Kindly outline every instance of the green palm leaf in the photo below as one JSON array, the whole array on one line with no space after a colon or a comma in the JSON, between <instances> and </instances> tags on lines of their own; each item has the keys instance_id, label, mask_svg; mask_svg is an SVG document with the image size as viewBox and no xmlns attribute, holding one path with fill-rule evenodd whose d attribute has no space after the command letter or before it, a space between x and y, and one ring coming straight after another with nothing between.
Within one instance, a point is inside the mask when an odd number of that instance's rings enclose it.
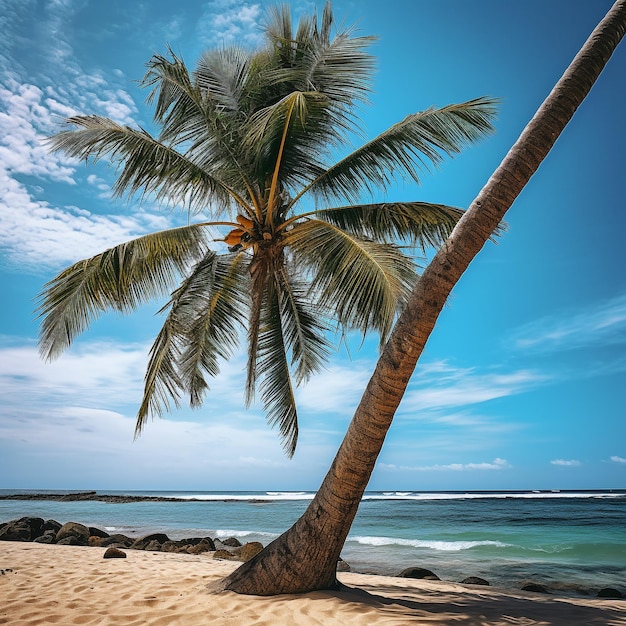
<instances>
[{"instance_id":1,"label":"green palm leaf","mask_svg":"<svg viewBox=\"0 0 626 626\"><path fill-rule=\"evenodd\" d=\"M415 279L415 269L412 259L404 255L399 247L356 237L326 222L318 220L308 220L296 225L285 237L286 243L293 251L312 271L311 289L321 306L328 307L341 325L349 329L358 329L364 332L370 329L377 329L381 334L381 342L387 336L399 307L403 305Z\"/></svg>"},{"instance_id":2,"label":"green palm leaf","mask_svg":"<svg viewBox=\"0 0 626 626\"><path fill-rule=\"evenodd\" d=\"M228 360L238 345L240 332L245 326L245 313L249 306L249 276L247 270L247 259L244 253L232 255L220 255L202 262L186 285L184 297L176 308L176 313L184 332L185 347L180 359L179 368L184 387L190 396L190 405L195 408L202 404L203 394L208 388L204 378L204 372L215 378L219 373L219 359Z\"/></svg>"},{"instance_id":3,"label":"green palm leaf","mask_svg":"<svg viewBox=\"0 0 626 626\"><path fill-rule=\"evenodd\" d=\"M177 277L193 262L204 254L206 245L203 228L193 225L147 235L119 245L93 257L75 263L44 285L39 297L38 313L43 319L41 326L39 348L43 358L54 359L68 347L76 336L87 328L89 324L103 312L110 309L127 312L150 299L167 293L173 286Z\"/></svg>"},{"instance_id":4,"label":"green palm leaf","mask_svg":"<svg viewBox=\"0 0 626 626\"><path fill-rule=\"evenodd\" d=\"M309 191L326 198L341 197L356 200L363 189L372 192L376 189L386 189L398 174L404 174L419 183L421 171L428 171L430 165L438 165L445 155L453 155L492 132L496 101L488 98L481 98L460 104L455 104L410 115L384 132L331 167L299 195Z\"/></svg>"},{"instance_id":5,"label":"green palm leaf","mask_svg":"<svg viewBox=\"0 0 626 626\"><path fill-rule=\"evenodd\" d=\"M296 273L292 268L281 266L275 270L275 286L279 293L280 315L284 334L285 344L291 353L291 364L294 368L297 385L307 381L312 374L319 371L329 356L330 344L326 338L326 334L329 329L322 314L313 304L308 297L308 284L294 277Z\"/></svg>"},{"instance_id":6,"label":"green palm leaf","mask_svg":"<svg viewBox=\"0 0 626 626\"><path fill-rule=\"evenodd\" d=\"M222 182L171 147L157 140L144 131L120 125L106 118L93 115L68 118L67 123L79 126L79 130L63 131L48 140L52 150L61 150L70 156L85 160L97 160L104 156L122 168L114 187L115 194L121 195L125 192L132 194L140 190L144 193L153 193L160 200L188 204L193 207L205 209L209 203L217 212L230 206L232 195Z\"/></svg>"},{"instance_id":7,"label":"green palm leaf","mask_svg":"<svg viewBox=\"0 0 626 626\"><path fill-rule=\"evenodd\" d=\"M243 311L247 303L246 278L243 254L218 256L211 250L195 267L179 288L174 291L169 302L162 310L170 309L164 324L150 352L150 357L146 373L143 400L137 415L136 436L140 433L149 416L160 415L169 408L170 399L177 406L181 391L189 393L191 406L196 407L201 404L203 395L208 387L204 377L205 372L214 378L219 372L218 359L230 357L238 342L238 332L244 321Z\"/></svg>"},{"instance_id":8,"label":"green palm leaf","mask_svg":"<svg viewBox=\"0 0 626 626\"><path fill-rule=\"evenodd\" d=\"M424 252L426 247L436 247L443 243L463 214L461 209L444 205L418 202L396 202L347 206L321 210L310 213L356 236L370 238L378 241L403 240L417 246Z\"/></svg>"},{"instance_id":9,"label":"green palm leaf","mask_svg":"<svg viewBox=\"0 0 626 626\"><path fill-rule=\"evenodd\" d=\"M287 354L287 347L284 335L281 316L280 291L276 284L269 283L266 304L262 310L258 349L256 357L258 374L260 378L260 391L269 424L278 427L285 451L289 457L293 456L296 447L299 429L296 407Z\"/></svg>"}]
</instances>

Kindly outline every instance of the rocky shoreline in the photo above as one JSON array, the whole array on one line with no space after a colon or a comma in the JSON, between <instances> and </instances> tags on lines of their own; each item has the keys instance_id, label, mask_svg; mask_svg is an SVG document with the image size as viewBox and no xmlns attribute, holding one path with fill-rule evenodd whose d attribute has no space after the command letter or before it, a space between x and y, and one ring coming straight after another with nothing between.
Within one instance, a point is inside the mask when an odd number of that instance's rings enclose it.
<instances>
[{"instance_id":1,"label":"rocky shoreline","mask_svg":"<svg viewBox=\"0 0 626 626\"><path fill-rule=\"evenodd\" d=\"M209 537L192 537L173 541L164 533L153 533L136 539L123 534L110 534L100 528L88 526L75 522L61 523L55 520L47 520L37 517L23 517L0 524L0 541L30 542L49 544L99 547L107 548L103 558L123 558L127 555L123 550L138 550L168 552L197 555L211 552L213 558L245 562L263 550L263 545L258 542L241 543L235 536L223 540ZM439 581L439 577L430 570L419 567L409 567L398 573L398 577ZM61 500L68 498L76 500L87 499L116 498L118 496L97 496L96 491L62 495L42 494L47 499ZM583 595L595 595L599 598L616 599L624 598L622 592L617 589L606 587ZM546 594L550 592L546 587L536 582L526 581L520 588L524 591ZM489 582L480 577L470 576L458 582L463 584L490 586ZM344 561L339 559L337 571L350 571L350 566ZM156 497L138 497L129 501L159 499ZM12 500L12 495L3 498ZM112 502L120 502L118 498Z\"/></svg>"},{"instance_id":2,"label":"rocky shoreline","mask_svg":"<svg viewBox=\"0 0 626 626\"><path fill-rule=\"evenodd\" d=\"M44 520L38 517L24 517L0 524L0 541L33 542L47 544L99 547L116 549L118 553L111 551L110 555L123 556L119 552L125 549L170 552L192 554L201 554L205 552L212 552L214 558L243 561L247 561L263 549L263 545L257 541L243 544L235 537L222 540L205 537L195 537L172 541L165 533L154 533L136 539L123 534L109 534L104 530L74 522L61 523L55 520Z\"/></svg>"},{"instance_id":3,"label":"rocky shoreline","mask_svg":"<svg viewBox=\"0 0 626 626\"><path fill-rule=\"evenodd\" d=\"M8 500L41 501L41 500L66 502L75 501L98 501L119 504L137 502L189 502L198 501L194 498L184 498L157 496L139 496L123 495L101 494L95 491L86 491L84 492L75 492L54 494L50 493L24 493L20 494L0 495L0 500ZM225 497L224 502L230 501Z\"/></svg>"}]
</instances>

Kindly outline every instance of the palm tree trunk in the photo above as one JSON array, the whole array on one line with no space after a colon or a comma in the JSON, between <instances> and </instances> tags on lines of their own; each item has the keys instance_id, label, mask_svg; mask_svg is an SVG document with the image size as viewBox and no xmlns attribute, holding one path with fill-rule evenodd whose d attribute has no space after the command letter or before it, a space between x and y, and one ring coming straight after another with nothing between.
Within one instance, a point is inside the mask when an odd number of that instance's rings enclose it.
<instances>
[{"instance_id":1,"label":"palm tree trunk","mask_svg":"<svg viewBox=\"0 0 626 626\"><path fill-rule=\"evenodd\" d=\"M220 588L248 594L269 595L337 588L336 564L397 408L428 338L451 291L471 262L497 228L507 211L547 154L589 91L626 31L626 0L618 0L597 27L501 164L486 184L419 280L384 349L333 463L316 496L300 519L286 532L221 582Z\"/></svg>"}]
</instances>

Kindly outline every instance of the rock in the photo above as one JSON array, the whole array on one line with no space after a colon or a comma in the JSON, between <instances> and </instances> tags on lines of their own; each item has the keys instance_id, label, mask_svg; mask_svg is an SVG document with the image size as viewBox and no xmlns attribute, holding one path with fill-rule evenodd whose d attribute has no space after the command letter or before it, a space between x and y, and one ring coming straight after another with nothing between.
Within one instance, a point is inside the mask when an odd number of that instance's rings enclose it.
<instances>
[{"instance_id":1,"label":"rock","mask_svg":"<svg viewBox=\"0 0 626 626\"><path fill-rule=\"evenodd\" d=\"M121 546L127 548L133 544L135 540L122 534L115 534L101 540L100 545L102 547L107 547L113 545L117 547Z\"/></svg>"},{"instance_id":2,"label":"rock","mask_svg":"<svg viewBox=\"0 0 626 626\"><path fill-rule=\"evenodd\" d=\"M242 545L240 541L234 537L230 537L224 540L219 540L221 544L226 546L233 547L241 547Z\"/></svg>"},{"instance_id":3,"label":"rock","mask_svg":"<svg viewBox=\"0 0 626 626\"><path fill-rule=\"evenodd\" d=\"M480 585L488 586L491 584L483 578L472 576L466 578L461 581L461 584L465 584Z\"/></svg>"},{"instance_id":4,"label":"rock","mask_svg":"<svg viewBox=\"0 0 626 626\"><path fill-rule=\"evenodd\" d=\"M339 558L337 565L336 571L339 572L349 572L351 569L349 564L341 558Z\"/></svg>"},{"instance_id":5,"label":"rock","mask_svg":"<svg viewBox=\"0 0 626 626\"><path fill-rule=\"evenodd\" d=\"M90 533L88 528L82 524L73 522L68 522L60 528L56 535L56 542L60 543L67 538L74 538L77 542L68 545L81 545L85 546L88 544ZM67 545L67 543L63 543L62 545Z\"/></svg>"},{"instance_id":6,"label":"rock","mask_svg":"<svg viewBox=\"0 0 626 626\"><path fill-rule=\"evenodd\" d=\"M161 551L161 543L160 543L156 540L151 540L143 549L143 550L148 551Z\"/></svg>"},{"instance_id":7,"label":"rock","mask_svg":"<svg viewBox=\"0 0 626 626\"><path fill-rule=\"evenodd\" d=\"M619 590L612 588L602 588L597 594L597 597L602 598L622 599L623 595Z\"/></svg>"},{"instance_id":8,"label":"rock","mask_svg":"<svg viewBox=\"0 0 626 626\"><path fill-rule=\"evenodd\" d=\"M205 552L214 551L215 547L209 544L204 542L200 542L200 543L186 547L186 551L190 554L200 554Z\"/></svg>"},{"instance_id":9,"label":"rock","mask_svg":"<svg viewBox=\"0 0 626 626\"><path fill-rule=\"evenodd\" d=\"M227 550L221 550L219 549L214 552L213 557L213 558L218 559L232 560L236 560L234 554Z\"/></svg>"},{"instance_id":10,"label":"rock","mask_svg":"<svg viewBox=\"0 0 626 626\"><path fill-rule=\"evenodd\" d=\"M94 535L90 535L88 542L89 547L102 547L103 538Z\"/></svg>"},{"instance_id":11,"label":"rock","mask_svg":"<svg viewBox=\"0 0 626 626\"><path fill-rule=\"evenodd\" d=\"M85 544L80 541L77 537L73 536L67 536L56 542L57 546L58 545L84 546Z\"/></svg>"},{"instance_id":12,"label":"rock","mask_svg":"<svg viewBox=\"0 0 626 626\"><path fill-rule=\"evenodd\" d=\"M430 580L441 580L438 576L431 571L427 569L418 567L410 567L402 571L398 576L401 577Z\"/></svg>"},{"instance_id":13,"label":"rock","mask_svg":"<svg viewBox=\"0 0 626 626\"><path fill-rule=\"evenodd\" d=\"M110 535L105 531L95 527L88 527L89 532L91 537L92 536L93 536L104 539L104 538L108 538Z\"/></svg>"},{"instance_id":14,"label":"rock","mask_svg":"<svg viewBox=\"0 0 626 626\"><path fill-rule=\"evenodd\" d=\"M245 562L251 559L263 550L263 545L259 542L248 542L236 550L238 560Z\"/></svg>"},{"instance_id":15,"label":"rock","mask_svg":"<svg viewBox=\"0 0 626 626\"><path fill-rule=\"evenodd\" d=\"M0 540L9 541L31 541L38 537L42 534L41 528L44 523L43 518L28 517L24 517L17 520L10 521L4 524L0 530Z\"/></svg>"},{"instance_id":16,"label":"rock","mask_svg":"<svg viewBox=\"0 0 626 626\"><path fill-rule=\"evenodd\" d=\"M45 533L48 531L54 531L55 535L59 531L62 526L63 525L55 520L50 519L50 520L45 521L41 528L41 533Z\"/></svg>"},{"instance_id":17,"label":"rock","mask_svg":"<svg viewBox=\"0 0 626 626\"><path fill-rule=\"evenodd\" d=\"M165 534L161 533L153 533L155 534L148 535L142 538L136 540L130 547L131 549L144 550L148 549L151 550L160 549L161 544L171 541L169 537ZM160 546L157 548L152 547L148 548L149 544L153 546L157 544Z\"/></svg>"},{"instance_id":18,"label":"rock","mask_svg":"<svg viewBox=\"0 0 626 626\"><path fill-rule=\"evenodd\" d=\"M117 558L127 558L126 553L119 549L115 547L108 547L104 553L103 556L104 559Z\"/></svg>"},{"instance_id":19,"label":"rock","mask_svg":"<svg viewBox=\"0 0 626 626\"><path fill-rule=\"evenodd\" d=\"M54 544L56 541L56 532L53 530L48 530L42 535L34 539L34 543L35 542L46 544Z\"/></svg>"},{"instance_id":20,"label":"rock","mask_svg":"<svg viewBox=\"0 0 626 626\"><path fill-rule=\"evenodd\" d=\"M13 541L26 542L31 540L31 531L28 524L19 520L15 520L4 524L0 531L0 540L5 541Z\"/></svg>"},{"instance_id":21,"label":"rock","mask_svg":"<svg viewBox=\"0 0 626 626\"><path fill-rule=\"evenodd\" d=\"M542 585L537 583L527 583L520 588L524 591L526 591L540 593L548 593L547 589Z\"/></svg>"}]
</instances>

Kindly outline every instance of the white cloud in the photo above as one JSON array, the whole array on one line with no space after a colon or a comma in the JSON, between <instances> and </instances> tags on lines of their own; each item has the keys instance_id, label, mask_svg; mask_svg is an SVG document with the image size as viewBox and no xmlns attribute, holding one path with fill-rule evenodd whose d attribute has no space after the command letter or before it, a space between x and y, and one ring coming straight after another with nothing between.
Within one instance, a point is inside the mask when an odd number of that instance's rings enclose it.
<instances>
[{"instance_id":1,"label":"white cloud","mask_svg":"<svg viewBox=\"0 0 626 626\"><path fill-rule=\"evenodd\" d=\"M147 424L139 438L133 442L135 416L142 392L148 345L128 345L112 342L85 343L74 347L53 364L42 363L33 345L20 344L14 339L4 337L0 351L0 475L10 475L11 454L22 463L36 459L31 471L49 466L50 475L32 485L70 488L77 483L76 467L80 468L81 484L93 485L104 477L112 484L140 488L156 484L158 488L236 488L270 488L277 485L292 488L314 488L331 462L337 444L331 437L303 428L299 446L293 461L285 457L277 432L268 426L263 412L257 407L245 411L243 398L244 358L239 356L223 365L221 376L210 381L211 388L201 409L193 411L187 408L176 410Z\"/></svg>"},{"instance_id":2,"label":"white cloud","mask_svg":"<svg viewBox=\"0 0 626 626\"><path fill-rule=\"evenodd\" d=\"M262 39L261 33L259 29L259 22L261 14L261 6L257 3L242 3L237 0L218 0L206 4L203 16L200 20L198 27L199 37L211 45L220 44L245 43L256 46Z\"/></svg>"},{"instance_id":3,"label":"white cloud","mask_svg":"<svg viewBox=\"0 0 626 626\"><path fill-rule=\"evenodd\" d=\"M545 382L546 377L535 372L524 370L504 374L498 373L479 374L470 369L455 368L438 363L436 367L418 371L415 379L402 402L401 411L405 414L431 410L435 409L440 410L453 407L468 406L485 402L495 399L519 394L534 388Z\"/></svg>"},{"instance_id":4,"label":"white cloud","mask_svg":"<svg viewBox=\"0 0 626 626\"><path fill-rule=\"evenodd\" d=\"M312 412L346 414L352 415L365 389L372 372L372 363L365 363L361 361L354 361L349 366L343 365L332 365L326 370L316 375L304 386L297 390L298 405L304 409Z\"/></svg>"},{"instance_id":5,"label":"white cloud","mask_svg":"<svg viewBox=\"0 0 626 626\"><path fill-rule=\"evenodd\" d=\"M127 216L93 214L86 210L73 207L56 208L46 201L31 197L24 185L0 171L0 245L6 257L12 264L19 265L21 271L41 272L46 266L55 268L96 254L108 248L158 228L167 228L170 224L168 216L156 216L140 211Z\"/></svg>"},{"instance_id":6,"label":"white cloud","mask_svg":"<svg viewBox=\"0 0 626 626\"><path fill-rule=\"evenodd\" d=\"M420 471L418 472L434 471L438 472L443 471L451 471L455 472L464 471L488 471L509 469L511 466L505 459L497 458L490 462L479 462L442 464L438 464L427 466L399 466L392 464L386 464L382 463L377 466L381 469L388 471Z\"/></svg>"},{"instance_id":7,"label":"white cloud","mask_svg":"<svg viewBox=\"0 0 626 626\"><path fill-rule=\"evenodd\" d=\"M571 460L558 459L550 461L551 465L566 467L576 467L581 466L581 462L577 460Z\"/></svg>"},{"instance_id":8,"label":"white cloud","mask_svg":"<svg viewBox=\"0 0 626 626\"><path fill-rule=\"evenodd\" d=\"M625 458L618 456L611 456L610 459L613 462L622 464L626 464L626 458Z\"/></svg>"},{"instance_id":9,"label":"white cloud","mask_svg":"<svg viewBox=\"0 0 626 626\"><path fill-rule=\"evenodd\" d=\"M619 295L615 297L590 307L558 316L544 318L521 327L515 334L514 340L517 348L545 352L580 349L592 346L612 344L621 344L626 342L626 295Z\"/></svg>"}]
</instances>

